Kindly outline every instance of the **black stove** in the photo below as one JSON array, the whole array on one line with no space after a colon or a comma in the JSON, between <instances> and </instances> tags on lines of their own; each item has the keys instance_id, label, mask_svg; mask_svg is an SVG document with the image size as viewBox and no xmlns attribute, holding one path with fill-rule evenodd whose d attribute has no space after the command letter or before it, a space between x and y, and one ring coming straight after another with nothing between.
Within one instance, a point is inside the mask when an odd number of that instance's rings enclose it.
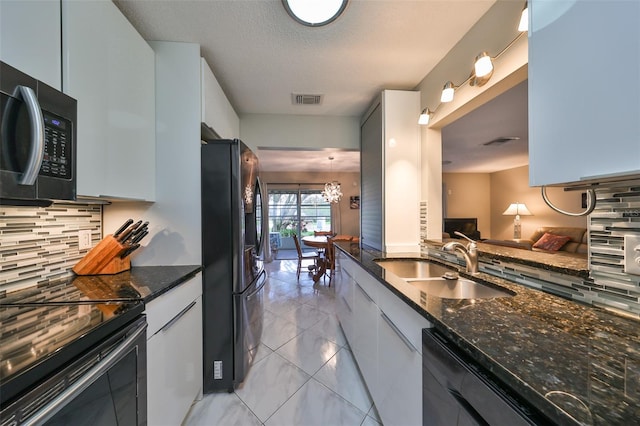
<instances>
[{"instance_id":1,"label":"black stove","mask_svg":"<svg viewBox=\"0 0 640 426\"><path fill-rule=\"evenodd\" d=\"M145 309L140 296L131 286L118 289L97 285L85 286L82 280L64 281L49 283L0 296L0 406L4 407L65 366L141 316Z\"/></svg>"}]
</instances>

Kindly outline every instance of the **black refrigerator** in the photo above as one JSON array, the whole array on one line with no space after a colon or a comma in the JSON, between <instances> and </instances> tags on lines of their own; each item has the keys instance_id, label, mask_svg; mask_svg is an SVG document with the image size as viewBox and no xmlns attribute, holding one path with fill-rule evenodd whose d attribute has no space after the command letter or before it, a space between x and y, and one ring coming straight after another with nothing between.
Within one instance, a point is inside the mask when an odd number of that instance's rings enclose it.
<instances>
[{"instance_id":1,"label":"black refrigerator","mask_svg":"<svg viewBox=\"0 0 640 426\"><path fill-rule=\"evenodd\" d=\"M203 356L204 392L208 393L225 390L230 392L243 381L253 361L261 338L263 323L263 288L267 278L260 258L264 232L262 195L258 176L259 170L257 157L241 140L203 139L201 154L203 301Z\"/></svg>"}]
</instances>

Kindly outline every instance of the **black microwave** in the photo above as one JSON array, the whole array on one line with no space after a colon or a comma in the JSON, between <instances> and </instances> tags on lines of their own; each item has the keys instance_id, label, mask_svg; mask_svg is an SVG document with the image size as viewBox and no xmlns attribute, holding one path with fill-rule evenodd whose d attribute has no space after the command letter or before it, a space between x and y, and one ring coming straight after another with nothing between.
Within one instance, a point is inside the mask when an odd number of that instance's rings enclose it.
<instances>
[{"instance_id":1,"label":"black microwave","mask_svg":"<svg viewBox=\"0 0 640 426\"><path fill-rule=\"evenodd\" d=\"M77 106L76 100L0 61L0 203L8 205L47 205L56 200L72 201L76 199L76 128Z\"/></svg>"}]
</instances>

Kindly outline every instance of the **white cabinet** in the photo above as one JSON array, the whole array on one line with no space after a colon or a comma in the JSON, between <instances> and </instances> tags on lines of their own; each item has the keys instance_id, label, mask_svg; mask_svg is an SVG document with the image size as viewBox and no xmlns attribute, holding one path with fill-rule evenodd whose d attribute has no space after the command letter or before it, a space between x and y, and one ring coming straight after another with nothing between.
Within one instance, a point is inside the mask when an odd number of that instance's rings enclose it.
<instances>
[{"instance_id":1,"label":"white cabinet","mask_svg":"<svg viewBox=\"0 0 640 426\"><path fill-rule=\"evenodd\" d=\"M147 304L146 311L148 324L147 337L147 407L149 425L180 425L185 418L194 400L200 396L202 388L202 304L201 300L202 288L201 273L200 274Z\"/></svg>"},{"instance_id":2,"label":"white cabinet","mask_svg":"<svg viewBox=\"0 0 640 426\"><path fill-rule=\"evenodd\" d=\"M204 58L201 58L201 121L205 124L222 138L232 139L239 138L239 118L231 105L222 89Z\"/></svg>"},{"instance_id":3,"label":"white cabinet","mask_svg":"<svg viewBox=\"0 0 640 426\"><path fill-rule=\"evenodd\" d=\"M60 0L37 0L33 1L15 0L1 0L0 5L0 60L39 80L61 91L62 80L60 48L61 44L60 21Z\"/></svg>"},{"instance_id":4,"label":"white cabinet","mask_svg":"<svg viewBox=\"0 0 640 426\"><path fill-rule=\"evenodd\" d=\"M340 272L336 284L338 303L337 315L377 409L384 424L422 425L422 329L431 327L430 323L342 252L337 251L337 260Z\"/></svg>"},{"instance_id":5,"label":"white cabinet","mask_svg":"<svg viewBox=\"0 0 640 426\"><path fill-rule=\"evenodd\" d=\"M62 0L62 13L63 90L78 101L77 148L77 195L108 198L120 198L153 201L155 197L155 75L154 52L112 2L103 0L86 2Z\"/></svg>"},{"instance_id":6,"label":"white cabinet","mask_svg":"<svg viewBox=\"0 0 640 426\"><path fill-rule=\"evenodd\" d=\"M419 251L419 213L421 170L420 130L417 121L420 111L420 92L411 91L385 90L373 104L363 118L361 126L361 234L363 243L374 248L388 252Z\"/></svg>"},{"instance_id":7,"label":"white cabinet","mask_svg":"<svg viewBox=\"0 0 640 426\"><path fill-rule=\"evenodd\" d=\"M595 176L640 173L640 48L640 2L623 0L599 1L582 0L553 2L533 0L529 2L530 25L529 36L529 131L530 185L542 185L574 182Z\"/></svg>"}]
</instances>

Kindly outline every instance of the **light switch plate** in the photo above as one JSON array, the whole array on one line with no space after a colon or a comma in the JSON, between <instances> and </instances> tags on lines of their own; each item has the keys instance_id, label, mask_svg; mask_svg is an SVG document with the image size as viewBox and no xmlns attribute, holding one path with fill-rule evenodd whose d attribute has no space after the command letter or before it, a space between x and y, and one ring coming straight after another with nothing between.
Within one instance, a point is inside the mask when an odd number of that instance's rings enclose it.
<instances>
[{"instance_id":1,"label":"light switch plate","mask_svg":"<svg viewBox=\"0 0 640 426\"><path fill-rule=\"evenodd\" d=\"M624 235L624 272L630 274L640 275L640 235Z\"/></svg>"},{"instance_id":2,"label":"light switch plate","mask_svg":"<svg viewBox=\"0 0 640 426\"><path fill-rule=\"evenodd\" d=\"M90 249L92 247L91 238L91 231L89 230L79 230L78 233L78 239L79 249L82 250Z\"/></svg>"}]
</instances>

